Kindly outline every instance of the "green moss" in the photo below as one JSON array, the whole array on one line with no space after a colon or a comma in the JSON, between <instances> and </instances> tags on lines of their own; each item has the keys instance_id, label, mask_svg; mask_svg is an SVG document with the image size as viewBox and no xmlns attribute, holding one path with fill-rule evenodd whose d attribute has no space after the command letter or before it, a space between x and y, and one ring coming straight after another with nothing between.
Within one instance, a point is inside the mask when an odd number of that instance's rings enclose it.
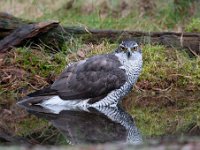
<instances>
[{"instance_id":1,"label":"green moss","mask_svg":"<svg viewBox=\"0 0 200 150\"><path fill-rule=\"evenodd\" d=\"M196 11L191 22L187 12L174 13L174 9L173 0L165 1L156 1L157 6L154 11L153 15L139 17L140 13L136 5L126 10L130 12L123 17L122 12L118 7L119 1L112 1L114 7L105 9L105 14L101 14L101 8L96 6L96 2L91 5L88 3L87 8L94 9L88 13L82 10L85 1L77 0L71 9L61 8L55 11L42 6L40 6L40 10L42 10L43 16L36 19L33 16L30 20L38 21L51 20L59 20L63 26L77 26L101 29L112 29L152 31L175 30L180 23L184 26L187 32L200 32L200 22L198 17L200 11ZM33 85L40 88L51 82L38 84L40 83L33 78L37 75L47 82L48 78L53 76L53 81L65 67L68 62L81 59L76 54L77 50L81 50L83 44L82 37L76 38L71 37L63 46L59 53L54 54L46 53L43 49L19 48L15 49L16 55L16 59L6 58L6 64L16 67L23 70L27 73L24 77L17 80L12 88L6 85L0 85L0 108L5 104L12 105L20 96L36 89L31 86ZM137 84L144 90L153 90L158 89L162 90L172 86L172 91L175 89L185 89L194 90L199 89L200 83L200 58L190 58L186 52L173 49L158 45L148 45L142 46L144 63L142 73ZM149 98L147 104L144 103L138 104L140 100L134 98L132 107L130 111L135 118L138 127L144 136L158 136L170 134L184 133L190 131L191 127L200 125L199 114L199 108L200 106L198 98L194 99L170 99L169 104L167 99L163 101L159 99ZM33 130L43 126L48 126L48 122L29 115L25 120L16 125L18 135L28 136ZM101 45L92 45L91 51L87 52L86 58L97 54L104 54L113 50L117 45L117 43L111 44L105 40ZM183 9L187 9L190 3L184 3L187 1L182 1ZM33 1L32 4L35 5L40 1ZM22 1L30 6L29 1ZM71 58L71 55L75 55L75 58ZM64 138L61 137L64 143ZM30 14L25 12L24 14Z\"/></svg>"},{"instance_id":2,"label":"green moss","mask_svg":"<svg viewBox=\"0 0 200 150\"><path fill-rule=\"evenodd\" d=\"M171 135L190 134L194 135L199 134L194 132L193 129L195 127L199 127L200 123L199 109L198 108L200 104L199 103L199 96L198 92L195 97L191 97L191 95L190 94L182 93L183 94L177 97L172 95L172 99L169 95L157 96L159 97L152 96L140 98L139 100L132 97L132 106L130 111L133 116L134 116L137 127L139 128L142 134L146 137L151 137Z\"/></svg>"},{"instance_id":3,"label":"green moss","mask_svg":"<svg viewBox=\"0 0 200 150\"><path fill-rule=\"evenodd\" d=\"M136 120L136 124L139 129L144 136L146 137L153 136L157 136L165 134L165 127L164 129L165 123L162 119L163 112L159 111L159 113L157 112L153 112L150 108L149 110L144 108L136 109L138 108L133 108L132 113Z\"/></svg>"},{"instance_id":4,"label":"green moss","mask_svg":"<svg viewBox=\"0 0 200 150\"><path fill-rule=\"evenodd\" d=\"M48 122L47 121L42 119L38 119L38 118L32 115L29 116L29 117L22 121L18 124L17 124L19 128L18 132L15 134L22 136L26 136L34 132L34 130L37 130L40 126L40 128L43 127L48 126Z\"/></svg>"},{"instance_id":5,"label":"green moss","mask_svg":"<svg viewBox=\"0 0 200 150\"><path fill-rule=\"evenodd\" d=\"M41 144L50 145L67 145L68 143L65 137L54 127L48 123L49 122L43 119L40 119L32 115L22 121L18 124L17 124L19 128L17 129L19 129L16 134L20 136L22 136L28 139L33 139Z\"/></svg>"},{"instance_id":6,"label":"green moss","mask_svg":"<svg viewBox=\"0 0 200 150\"><path fill-rule=\"evenodd\" d=\"M185 30L188 32L200 32L200 18L193 18L191 22L188 23Z\"/></svg>"},{"instance_id":7,"label":"green moss","mask_svg":"<svg viewBox=\"0 0 200 150\"><path fill-rule=\"evenodd\" d=\"M44 52L36 50L25 48L18 48L16 51L18 55L17 60L16 58L16 63L26 71L30 72L33 75L38 75L42 77L46 77L50 75L51 74L55 74L59 73L63 69L66 64L66 55L61 52L51 56L51 55L48 54Z\"/></svg>"},{"instance_id":8,"label":"green moss","mask_svg":"<svg viewBox=\"0 0 200 150\"><path fill-rule=\"evenodd\" d=\"M199 82L200 81L199 74L200 70L199 66L200 64L200 60L197 56L197 58L190 58L186 52L184 51L179 51L175 49L168 49L163 46L159 46L145 45L143 48L143 58L144 64L142 73L140 77L140 81L145 80L145 81L149 81L152 85L158 85L158 87L165 88L171 85L172 84L178 87L184 87L187 85L192 85L196 86L196 87L200 85ZM163 87L162 84L166 84Z\"/></svg>"}]
</instances>

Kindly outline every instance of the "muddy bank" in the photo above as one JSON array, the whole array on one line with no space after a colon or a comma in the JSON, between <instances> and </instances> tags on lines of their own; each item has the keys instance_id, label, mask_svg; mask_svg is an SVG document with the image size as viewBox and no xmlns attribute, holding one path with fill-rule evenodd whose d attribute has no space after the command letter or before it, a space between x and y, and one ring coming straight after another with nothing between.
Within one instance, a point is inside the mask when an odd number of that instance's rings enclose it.
<instances>
[{"instance_id":1,"label":"muddy bank","mask_svg":"<svg viewBox=\"0 0 200 150\"><path fill-rule=\"evenodd\" d=\"M33 150L84 150L90 149L95 150L114 150L118 149L123 150L136 150L134 149L141 150L158 150L163 149L161 150L174 149L186 150L184 149L190 150L199 149L200 145L200 141L199 139L193 140L192 141L190 137L189 140L182 140L182 142L176 142L174 141L170 143L169 142L163 143L160 142L160 143L156 141L147 143L143 145L137 145L139 146L120 144L108 144L100 145L102 144L96 145L88 145L70 146L55 146L35 146L31 147L21 146L14 146L6 147L0 146L0 149L5 150L16 150L14 149L22 150L26 149Z\"/></svg>"}]
</instances>

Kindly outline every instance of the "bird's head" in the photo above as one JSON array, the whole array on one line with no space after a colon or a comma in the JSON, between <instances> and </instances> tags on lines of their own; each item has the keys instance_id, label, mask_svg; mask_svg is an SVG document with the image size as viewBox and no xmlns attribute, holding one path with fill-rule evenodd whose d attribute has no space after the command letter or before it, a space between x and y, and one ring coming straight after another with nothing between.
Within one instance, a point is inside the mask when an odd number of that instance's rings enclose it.
<instances>
[{"instance_id":1,"label":"bird's head","mask_svg":"<svg viewBox=\"0 0 200 150\"><path fill-rule=\"evenodd\" d=\"M138 44L134 41L130 40L124 40L126 41L122 41L122 42L116 50L115 52L118 53L126 53L128 58L129 58L133 55L131 54L137 53L141 53L141 49L140 49Z\"/></svg>"}]
</instances>

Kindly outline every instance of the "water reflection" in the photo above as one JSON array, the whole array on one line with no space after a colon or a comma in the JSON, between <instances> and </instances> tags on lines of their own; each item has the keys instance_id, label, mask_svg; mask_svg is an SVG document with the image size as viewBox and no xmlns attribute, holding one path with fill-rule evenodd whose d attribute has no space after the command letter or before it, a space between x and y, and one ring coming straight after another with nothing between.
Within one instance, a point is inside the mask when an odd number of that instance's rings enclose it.
<instances>
[{"instance_id":1,"label":"water reflection","mask_svg":"<svg viewBox=\"0 0 200 150\"><path fill-rule=\"evenodd\" d=\"M142 143L142 139L140 134L136 126L132 117L120 107L105 107L96 109L90 108L87 110L64 110L57 114L52 113L45 109L39 106L34 106L26 109L31 113L39 117L45 118L51 122L54 126L60 130L60 131L66 138L70 143L74 144L87 143L91 143L120 142L136 144Z\"/></svg>"}]
</instances>

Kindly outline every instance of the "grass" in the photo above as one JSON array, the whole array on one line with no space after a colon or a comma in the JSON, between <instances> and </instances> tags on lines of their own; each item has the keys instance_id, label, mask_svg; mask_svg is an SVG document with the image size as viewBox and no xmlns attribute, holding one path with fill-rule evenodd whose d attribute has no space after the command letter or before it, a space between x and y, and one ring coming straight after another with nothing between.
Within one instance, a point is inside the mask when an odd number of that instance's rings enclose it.
<instances>
[{"instance_id":1,"label":"grass","mask_svg":"<svg viewBox=\"0 0 200 150\"><path fill-rule=\"evenodd\" d=\"M105 41L99 45L83 45L80 39L71 43L66 43L66 47L60 52L55 55L48 54L43 51L27 48L19 48L14 50L15 55L8 55L6 59L7 65L9 64L25 72L25 78L15 78L12 82L16 86L11 90L7 90L10 89L9 83L1 84L0 89L2 92L2 98L0 102L1 105L8 104L8 101L4 101L5 97L10 100L10 105L17 99L24 96L32 91L39 89L54 81L60 72L64 69L66 64L71 61L76 61L85 58L80 58L77 52L79 51L83 51L82 47L89 50L85 53L85 57L89 57L98 54L104 54L113 50L117 45L117 43L111 44ZM144 64L142 72L136 87L143 91L143 92L138 95L144 95L150 91L153 91L161 93L167 93L171 91L178 90L194 91L199 90L200 80L200 63L199 58L190 58L184 51L180 51L173 49L169 49L159 45L154 46L150 45L142 46ZM148 107L144 107L141 101L141 105L139 108L137 103L132 103L130 112L136 119L136 123L144 136L157 136L169 134L177 134L189 130L192 122L198 123L198 114L194 119L194 115L198 112L197 106L200 104L196 100L190 107L188 112L188 105L190 105L190 101L186 100L184 101L179 101L176 108L169 108L161 103L159 107L154 104ZM25 136L34 129L38 129L37 125L41 126L43 124L43 120L34 119L29 117L17 124L18 128L19 128L17 134ZM181 119L182 123L177 125L178 120ZM72 45L76 45L74 49L70 48ZM133 102L138 102L134 98ZM177 107L181 107L181 111L177 108ZM130 100L135 97L133 95ZM19 129L23 128L23 130Z\"/></svg>"},{"instance_id":2,"label":"grass","mask_svg":"<svg viewBox=\"0 0 200 150\"><path fill-rule=\"evenodd\" d=\"M132 94L135 92L143 98L138 98L132 95L127 98L130 112L135 117L136 123L144 136L150 137L155 136L161 136L171 134L176 134L189 133L193 127L199 127L199 96L194 97L192 96L186 97L189 93L192 95L200 90L200 57L192 58L183 50L182 51L165 47L161 45L150 45L141 45L143 52L143 56L144 64L142 73ZM171 0L167 3L164 1L157 1L157 7L153 9L153 14L141 16L137 8L138 6L136 0L124 9L119 8L119 1L110 1L106 3L102 0L97 3L90 1L83 3L86 1L77 0L72 8L66 8L66 1L62 0L52 1L48 2L44 0L39 1L31 0L12 0L8 1L1 1L0 10L10 12L19 17L35 21L48 20L59 20L63 26L81 26L100 29L120 29L150 31L177 31L181 24L187 32L199 32L199 11L196 11L191 17L185 16L185 21L182 19L184 16L173 16L173 11L174 7ZM81 38L73 38L67 41L61 50L55 54L48 53L42 48L33 49L29 47L17 48L4 55L0 56L0 96L0 109L9 109L13 115L16 110L12 107L14 103L22 97L33 91L40 89L47 85L52 83L69 62L76 61L98 54L104 54L110 52L116 47L118 43L110 44L106 40L98 45L88 44L84 44ZM15 123L15 128L14 132L19 135L28 136L31 131L42 126L48 126L47 122L27 115L23 119ZM182 91L188 94L176 98L177 93L171 93L175 91ZM144 97L149 94L154 96L147 98ZM2 116L2 122L7 119ZM9 124L8 127L13 128L13 125ZM158 94L161 98L155 98Z\"/></svg>"},{"instance_id":3,"label":"grass","mask_svg":"<svg viewBox=\"0 0 200 150\"><path fill-rule=\"evenodd\" d=\"M154 31L173 30L177 30L181 26L187 26L189 22L200 17L199 8L199 2L194 2L191 0L186 3L184 0L181 0L180 5L176 6L173 4L173 0L169 0L167 4L164 0L155 0L156 6L151 8L149 14L141 15L140 6L138 0L128 1L124 3L124 7L119 0L114 1L110 1L100 0L101 1L93 0L84 1L82 0L76 0L70 8L69 1L61 0L56 1L56 2L52 0L48 1L44 0L39 1L33 0L11 0L7 1L5 0L0 2L0 10L8 12L18 17L24 18L28 20L30 19L34 21L47 20L59 20L63 25L68 26L82 26L90 28L105 29L124 29L131 30ZM177 7L177 13L174 12Z\"/></svg>"},{"instance_id":4,"label":"grass","mask_svg":"<svg viewBox=\"0 0 200 150\"><path fill-rule=\"evenodd\" d=\"M186 31L189 32L200 32L200 18L193 18L191 22L186 26Z\"/></svg>"},{"instance_id":5,"label":"grass","mask_svg":"<svg viewBox=\"0 0 200 150\"><path fill-rule=\"evenodd\" d=\"M56 73L61 72L61 70L66 64L65 55L60 53L50 56L43 52L36 50L32 50L25 48L20 48L16 50L17 54L16 62L19 66L20 67L26 71L27 71L33 75L38 75L45 78L52 74L53 75L58 74Z\"/></svg>"},{"instance_id":6,"label":"grass","mask_svg":"<svg viewBox=\"0 0 200 150\"><path fill-rule=\"evenodd\" d=\"M188 93L182 92L184 93L180 93L174 92L166 93L162 96L157 94L152 96L153 95L148 94L141 96L142 95L137 96L133 93L128 96L127 97L124 102L124 105L134 117L137 126L140 130L144 137L157 137L171 135L189 135L198 136L199 130L198 131L200 118L199 113L199 93L187 92Z\"/></svg>"},{"instance_id":7,"label":"grass","mask_svg":"<svg viewBox=\"0 0 200 150\"><path fill-rule=\"evenodd\" d=\"M155 46L147 45L143 47L144 62L144 66L142 74L140 80L151 82L151 86L155 87L156 86L160 86L160 88L166 88L172 84L177 87L185 87L191 85L198 87L200 83L199 68L200 63L200 59L198 58L190 58L186 52L184 51L179 51L175 49L168 49L163 46ZM163 84L159 84L159 82L162 83L163 81Z\"/></svg>"},{"instance_id":8,"label":"grass","mask_svg":"<svg viewBox=\"0 0 200 150\"><path fill-rule=\"evenodd\" d=\"M104 54L113 50L118 44L110 44L106 41L98 45L85 45L81 43L81 39L72 44L69 43L65 45L70 49L70 45L76 45L72 51L65 49L55 55L52 55L40 50L36 50L28 48L21 48L15 49L15 54L16 60L9 56L8 55L7 62L12 62L13 65L29 74L24 78L12 81L12 82L16 84L15 88L11 90L6 90L6 86L9 89L10 87L3 83L0 87L0 90L6 91L3 97L7 96L10 100L15 101L14 99L21 97L27 94L31 91L34 91L41 88L49 83L52 83L68 62L83 59L79 57L77 51L83 51L82 47L88 50L85 57L89 57L98 54ZM167 93L178 89L190 91L194 91L199 89L200 82L200 66L199 68L200 63L199 58L190 58L187 53L173 49L169 49L160 45L154 46L150 45L142 46L144 64L142 73L137 84L138 88L143 91L140 95L145 95L146 92L151 91L162 92ZM197 106L200 104L196 101L190 106L190 110L188 113L188 106L191 103L187 100L179 101L176 105L176 109L172 108L164 107L162 102L159 107L154 104L148 107L140 106L139 108L137 103L133 103L130 111L136 118L137 125L145 136L155 136L176 133L187 130L188 125L193 121L192 118L198 111ZM28 134L32 129L36 128L38 122L43 125L43 121L27 118L26 120L19 123L19 127L25 130L19 130L19 135L24 135L24 133ZM184 123L174 126L174 120L181 117ZM7 103L2 99L0 104ZM180 108L183 109L179 112L174 112ZM196 119L196 123L198 119L196 115ZM138 101L134 99L133 102ZM35 79L38 79L37 83ZM33 126L35 122L36 126ZM174 130L171 130L172 126ZM33 123L29 122L33 121Z\"/></svg>"}]
</instances>

